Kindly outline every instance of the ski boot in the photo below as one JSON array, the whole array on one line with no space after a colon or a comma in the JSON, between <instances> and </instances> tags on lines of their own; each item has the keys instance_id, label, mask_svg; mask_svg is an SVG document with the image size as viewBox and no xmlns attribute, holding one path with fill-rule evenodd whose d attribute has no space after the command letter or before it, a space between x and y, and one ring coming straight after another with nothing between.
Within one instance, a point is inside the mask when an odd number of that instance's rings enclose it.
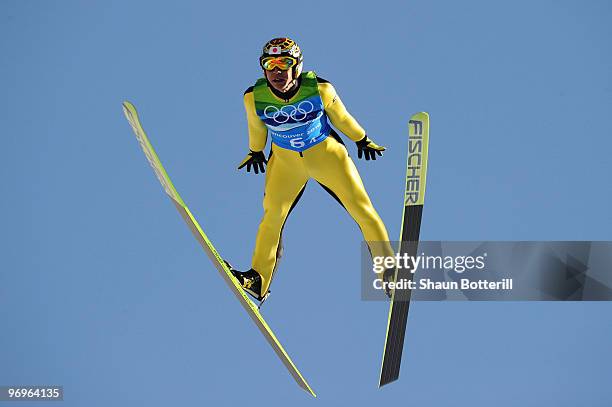
<instances>
[{"instance_id":1,"label":"ski boot","mask_svg":"<svg viewBox=\"0 0 612 407\"><path fill-rule=\"evenodd\" d=\"M261 284L262 282L261 277L258 272L251 268L249 271L243 272L237 270L233 268L229 262L225 261L232 274L237 280L245 292L251 296L255 299L260 302L258 307L261 307L271 292L269 291L264 295L261 294Z\"/></svg>"},{"instance_id":2,"label":"ski boot","mask_svg":"<svg viewBox=\"0 0 612 407\"><path fill-rule=\"evenodd\" d=\"M383 283L387 283L394 282L395 280L395 273L396 269L394 268L389 268L384 271L382 275L382 279ZM384 287L386 296L387 295L391 300L393 290L389 288L389 284L385 284Z\"/></svg>"}]
</instances>

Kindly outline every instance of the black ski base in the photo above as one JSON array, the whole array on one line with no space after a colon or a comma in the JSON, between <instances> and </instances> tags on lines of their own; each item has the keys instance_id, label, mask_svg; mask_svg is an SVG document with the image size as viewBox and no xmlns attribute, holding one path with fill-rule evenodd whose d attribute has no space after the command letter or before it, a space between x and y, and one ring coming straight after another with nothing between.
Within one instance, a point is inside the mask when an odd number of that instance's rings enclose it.
<instances>
[{"instance_id":1,"label":"black ski base","mask_svg":"<svg viewBox=\"0 0 612 407\"><path fill-rule=\"evenodd\" d=\"M384 354L379 384L379 388L400 378L399 376L410 301L411 293L409 289L395 290L391 308L391 313L385 346ZM402 238L399 251L400 255L416 256L418 247L419 234L421 222L423 205L415 205L413 206L407 206L404 218L404 226L402 232ZM403 279L413 280L414 274L410 270L402 269L398 269L396 281Z\"/></svg>"}]
</instances>

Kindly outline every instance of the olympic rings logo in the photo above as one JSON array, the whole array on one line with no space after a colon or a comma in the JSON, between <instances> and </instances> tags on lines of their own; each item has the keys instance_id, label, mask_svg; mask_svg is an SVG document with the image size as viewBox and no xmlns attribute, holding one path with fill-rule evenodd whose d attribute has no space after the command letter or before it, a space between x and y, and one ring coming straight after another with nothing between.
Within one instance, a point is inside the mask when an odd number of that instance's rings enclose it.
<instances>
[{"instance_id":1,"label":"olympic rings logo","mask_svg":"<svg viewBox=\"0 0 612 407\"><path fill-rule=\"evenodd\" d=\"M298 121L304 120L308 114L314 111L314 106L312 102L306 100L301 102L297 106L291 105L286 105L279 109L276 107L271 105L266 107L263 113L266 118L274 120L275 123L280 124L287 123L291 119Z\"/></svg>"}]
</instances>

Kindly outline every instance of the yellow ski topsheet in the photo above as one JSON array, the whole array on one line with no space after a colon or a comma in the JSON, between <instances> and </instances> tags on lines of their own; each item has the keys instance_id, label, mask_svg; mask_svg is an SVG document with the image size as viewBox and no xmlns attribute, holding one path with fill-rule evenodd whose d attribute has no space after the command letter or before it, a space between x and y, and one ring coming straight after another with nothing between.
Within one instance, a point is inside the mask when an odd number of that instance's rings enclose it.
<instances>
[{"instance_id":1,"label":"yellow ski topsheet","mask_svg":"<svg viewBox=\"0 0 612 407\"><path fill-rule=\"evenodd\" d=\"M427 171L429 130L429 115L425 112L420 112L413 115L409 121L409 146L407 162L406 185L404 206L420 205L424 204ZM402 218L402 227L404 222Z\"/></svg>"},{"instance_id":2,"label":"yellow ski topsheet","mask_svg":"<svg viewBox=\"0 0 612 407\"><path fill-rule=\"evenodd\" d=\"M258 308L250 299L233 276L222 258L212 244L176 190L145 133L140 122L136 109L130 102L124 101L123 110L141 146L159 181L200 244L231 290L252 319L293 377L298 385L315 397L316 395L295 365L262 316Z\"/></svg>"}]
</instances>

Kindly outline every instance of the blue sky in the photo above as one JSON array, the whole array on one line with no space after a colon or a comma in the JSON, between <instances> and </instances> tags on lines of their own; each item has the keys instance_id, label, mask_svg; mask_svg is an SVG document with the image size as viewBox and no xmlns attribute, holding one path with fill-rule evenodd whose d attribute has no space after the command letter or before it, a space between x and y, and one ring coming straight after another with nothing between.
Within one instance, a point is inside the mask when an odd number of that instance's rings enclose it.
<instances>
[{"instance_id":1,"label":"blue sky","mask_svg":"<svg viewBox=\"0 0 612 407\"><path fill-rule=\"evenodd\" d=\"M263 178L234 170L248 149L242 92L262 74L256 61L264 41L283 34L296 38L304 51L305 67L332 82L347 106L376 142L389 148L383 160L357 164L373 202L393 237L399 234L408 117L421 109L431 114L430 168L421 237L428 240L609 240L612 227L610 170L612 88L610 47L612 7L607 1L411 1L276 3L247 2L25 1L4 0L0 4L0 115L3 198L0 202L2 261L0 277L0 384L63 384L66 406L237 405L252 402L270 405L370 405L375 404L501 406L608 406L612 400L611 304L605 303L415 303L411 309L400 381L380 390L376 387L386 323L387 304L359 301L359 229L319 186L311 184L285 227L285 256L263 313L319 396L316 402L300 391L224 285L158 185L120 109L125 98L135 103L150 137L175 185L221 253L242 268L248 267L261 212ZM316 253L302 254L302 245L318 241Z\"/></svg>"}]
</instances>

